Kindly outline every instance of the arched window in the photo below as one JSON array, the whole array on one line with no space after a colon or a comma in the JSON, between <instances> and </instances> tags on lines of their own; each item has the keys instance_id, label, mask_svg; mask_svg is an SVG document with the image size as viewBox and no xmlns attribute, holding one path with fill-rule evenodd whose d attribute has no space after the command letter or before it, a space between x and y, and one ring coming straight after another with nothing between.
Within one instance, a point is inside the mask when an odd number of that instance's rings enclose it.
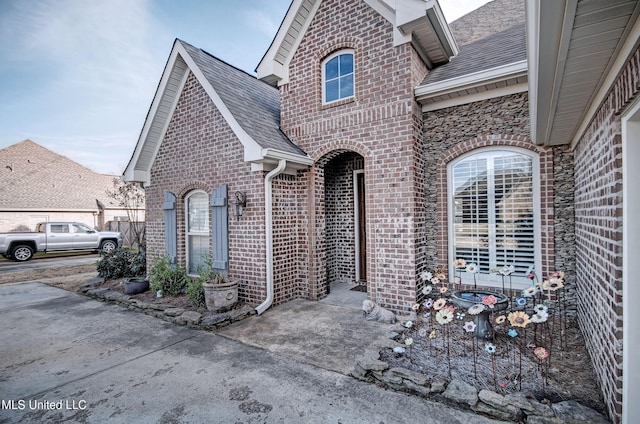
<instances>
[{"instance_id":1,"label":"arched window","mask_svg":"<svg viewBox=\"0 0 640 424\"><path fill-rule=\"evenodd\" d=\"M197 276L198 266L204 265L209 257L210 234L209 207L208 196L206 192L198 190L188 194L185 199L186 223L186 254L188 274Z\"/></svg>"},{"instance_id":2,"label":"arched window","mask_svg":"<svg viewBox=\"0 0 640 424\"><path fill-rule=\"evenodd\" d=\"M526 276L531 266L540 271L539 184L539 158L527 150L501 147L474 151L455 160L448 165L449 213L449 263L458 258L465 259L467 263L476 263L480 268L480 272L476 277L479 283L496 286L503 279L494 271L506 265L512 265L516 268L511 278L515 288L531 284ZM462 283L473 283L473 276L463 272ZM450 276L455 271L451 267Z\"/></svg>"},{"instance_id":3,"label":"arched window","mask_svg":"<svg viewBox=\"0 0 640 424\"><path fill-rule=\"evenodd\" d=\"M329 103L354 96L354 54L352 50L342 50L333 54L323 61L322 66L323 96L323 103Z\"/></svg>"}]
</instances>

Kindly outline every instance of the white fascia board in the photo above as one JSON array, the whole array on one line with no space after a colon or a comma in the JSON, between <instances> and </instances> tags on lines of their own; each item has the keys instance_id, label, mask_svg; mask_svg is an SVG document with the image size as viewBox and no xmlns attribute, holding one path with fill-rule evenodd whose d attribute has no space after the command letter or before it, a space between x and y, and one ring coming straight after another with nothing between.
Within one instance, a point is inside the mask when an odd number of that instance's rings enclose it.
<instances>
[{"instance_id":1,"label":"white fascia board","mask_svg":"<svg viewBox=\"0 0 640 424\"><path fill-rule=\"evenodd\" d=\"M148 167L144 170L137 169L138 161L141 153L145 145L148 141L149 131L154 122L158 109L162 102L167 85L173 73L178 57L178 53L176 47L180 43L176 40L173 47L164 69L150 108L145 121L132 156L123 173L123 179L128 182L134 181L149 184L149 176L150 170L158 150L159 146L156 146L154 155ZM156 141L159 145L161 140ZM174 101L174 108L177 100ZM185 70L185 74L189 73ZM171 114L174 112L172 108Z\"/></svg>"},{"instance_id":2,"label":"white fascia board","mask_svg":"<svg viewBox=\"0 0 640 424\"><path fill-rule=\"evenodd\" d=\"M315 0L312 8L299 33L289 51L283 64L275 60L277 54L285 39L304 0L294 0L289 8L285 17L276 34L272 43L262 59L256 68L257 79L276 79L279 87L289 82L289 67L292 59L321 3L321 0Z\"/></svg>"},{"instance_id":3,"label":"white fascia board","mask_svg":"<svg viewBox=\"0 0 640 424\"><path fill-rule=\"evenodd\" d=\"M578 0L560 0L554 1L526 0L527 26L527 52L530 63L529 67L535 72L531 77L536 79L531 85L533 93L530 97L534 103L530 103L531 129L532 139L538 145L548 145L553 123L559 93L562 83L565 62L574 22Z\"/></svg>"},{"instance_id":4,"label":"white fascia board","mask_svg":"<svg viewBox=\"0 0 640 424\"><path fill-rule=\"evenodd\" d=\"M450 57L455 56L459 53L457 43L443 13L441 8L437 0L428 0L426 9L427 15L442 45L443 49L447 52Z\"/></svg>"},{"instance_id":5,"label":"white fascia board","mask_svg":"<svg viewBox=\"0 0 640 424\"><path fill-rule=\"evenodd\" d=\"M417 87L414 91L417 100L425 99L480 86L526 75L527 71L527 61L523 60L517 62L457 77Z\"/></svg>"},{"instance_id":6,"label":"white fascia board","mask_svg":"<svg viewBox=\"0 0 640 424\"><path fill-rule=\"evenodd\" d=\"M247 156L245 151L245 161L250 162L253 164L266 163L276 163L283 159L292 164L298 164L304 167L313 165L314 161L310 157L282 151L275 149L268 148L264 149L257 149L250 152L251 156Z\"/></svg>"},{"instance_id":7,"label":"white fascia board","mask_svg":"<svg viewBox=\"0 0 640 424\"><path fill-rule=\"evenodd\" d=\"M537 111L538 97L539 37L540 3L539 0L525 0L526 42L526 47L528 62L529 103L530 131L530 136L532 141L537 145Z\"/></svg>"},{"instance_id":8,"label":"white fascia board","mask_svg":"<svg viewBox=\"0 0 640 424\"><path fill-rule=\"evenodd\" d=\"M487 90L473 94L463 95L453 98L432 103L428 103L422 106L422 112L427 112L462 105L494 98L501 97L528 91L528 85L527 81L522 83L516 84L494 89Z\"/></svg>"}]
</instances>

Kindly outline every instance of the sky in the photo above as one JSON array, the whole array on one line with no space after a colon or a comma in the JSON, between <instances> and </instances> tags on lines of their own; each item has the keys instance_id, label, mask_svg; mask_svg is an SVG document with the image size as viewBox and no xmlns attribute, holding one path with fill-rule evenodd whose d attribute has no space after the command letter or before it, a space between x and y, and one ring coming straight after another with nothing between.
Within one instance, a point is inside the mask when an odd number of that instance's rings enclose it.
<instances>
[{"instance_id":1,"label":"sky","mask_svg":"<svg viewBox=\"0 0 640 424\"><path fill-rule=\"evenodd\" d=\"M0 149L27 139L69 158L99 173L121 175L132 155L175 38L179 38L253 75L256 67L268 48L290 4L290 0L0 0ZM438 0L449 23L484 4L489 0Z\"/></svg>"}]
</instances>

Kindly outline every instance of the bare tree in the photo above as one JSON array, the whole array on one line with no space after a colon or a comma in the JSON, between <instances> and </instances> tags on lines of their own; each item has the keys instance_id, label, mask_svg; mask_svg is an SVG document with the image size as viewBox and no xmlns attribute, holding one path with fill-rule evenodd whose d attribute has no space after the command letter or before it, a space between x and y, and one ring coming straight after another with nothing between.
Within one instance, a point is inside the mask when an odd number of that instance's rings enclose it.
<instances>
[{"instance_id":1,"label":"bare tree","mask_svg":"<svg viewBox=\"0 0 640 424\"><path fill-rule=\"evenodd\" d=\"M119 206L125 209L129 222L132 239L132 245L135 245L139 251L145 251L146 223L142 218L145 206L145 194L143 189L138 185L132 182L124 182L121 178L113 177L113 190L107 190L106 193L108 197L116 201Z\"/></svg>"}]
</instances>

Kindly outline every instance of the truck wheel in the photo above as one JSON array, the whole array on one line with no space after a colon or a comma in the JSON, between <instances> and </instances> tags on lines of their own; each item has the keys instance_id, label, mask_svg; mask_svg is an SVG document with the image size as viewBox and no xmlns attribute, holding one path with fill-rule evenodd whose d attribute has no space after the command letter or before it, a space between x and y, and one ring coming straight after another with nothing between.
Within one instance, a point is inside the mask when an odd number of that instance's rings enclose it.
<instances>
[{"instance_id":1,"label":"truck wheel","mask_svg":"<svg viewBox=\"0 0 640 424\"><path fill-rule=\"evenodd\" d=\"M33 256L34 252L33 248L27 245L18 245L12 249L12 253L11 255L14 260L19 261L26 261L30 260Z\"/></svg>"},{"instance_id":2,"label":"truck wheel","mask_svg":"<svg viewBox=\"0 0 640 424\"><path fill-rule=\"evenodd\" d=\"M117 243L112 240L106 240L102 242L100 246L100 250L104 253L110 253L117 248Z\"/></svg>"}]
</instances>

